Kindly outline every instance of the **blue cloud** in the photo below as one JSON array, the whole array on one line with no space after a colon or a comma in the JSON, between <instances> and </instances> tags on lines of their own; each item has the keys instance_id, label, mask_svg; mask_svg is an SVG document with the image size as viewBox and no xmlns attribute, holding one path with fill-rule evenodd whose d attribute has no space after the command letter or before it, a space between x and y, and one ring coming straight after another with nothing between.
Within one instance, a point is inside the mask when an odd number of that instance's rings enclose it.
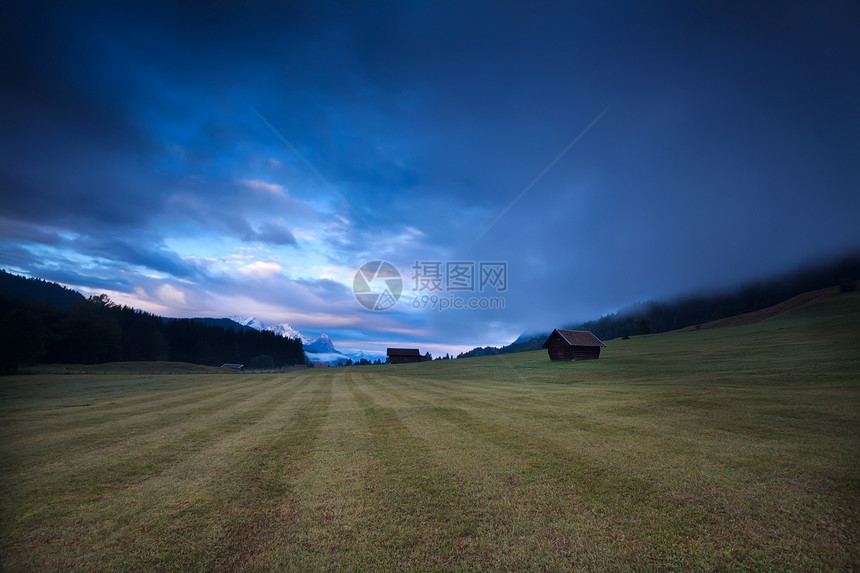
<instances>
[{"instance_id":1,"label":"blue cloud","mask_svg":"<svg viewBox=\"0 0 860 573\"><path fill-rule=\"evenodd\" d=\"M265 221L258 225L254 233L246 238L249 240L262 242L277 245L297 245L296 239L292 232L280 222L270 220Z\"/></svg>"}]
</instances>

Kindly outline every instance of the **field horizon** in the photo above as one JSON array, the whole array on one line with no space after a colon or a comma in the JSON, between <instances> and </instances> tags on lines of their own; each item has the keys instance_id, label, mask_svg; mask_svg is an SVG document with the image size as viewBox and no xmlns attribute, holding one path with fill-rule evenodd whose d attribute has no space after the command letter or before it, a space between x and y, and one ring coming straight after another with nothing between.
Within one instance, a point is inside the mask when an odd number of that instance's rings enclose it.
<instances>
[{"instance_id":1,"label":"field horizon","mask_svg":"<svg viewBox=\"0 0 860 573\"><path fill-rule=\"evenodd\" d=\"M860 328L860 292L824 298L757 323L608 341L599 361L552 364L543 351L414 364L335 368L277 373L173 373L93 366L94 374L23 374L0 379L0 493L0 565L5 570L394 570L769 570L778 571L853 570L860 564Z\"/></svg>"}]
</instances>

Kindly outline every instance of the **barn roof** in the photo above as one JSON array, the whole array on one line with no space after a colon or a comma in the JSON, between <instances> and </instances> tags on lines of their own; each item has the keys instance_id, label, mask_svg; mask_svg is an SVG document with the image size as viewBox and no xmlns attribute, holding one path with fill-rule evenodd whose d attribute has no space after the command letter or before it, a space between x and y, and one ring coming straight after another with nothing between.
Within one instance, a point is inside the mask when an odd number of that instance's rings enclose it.
<instances>
[{"instance_id":1,"label":"barn roof","mask_svg":"<svg viewBox=\"0 0 860 573\"><path fill-rule=\"evenodd\" d=\"M542 348L546 348L549 341L554 335L558 334L568 345L573 346L605 347L605 344L589 331L566 330L560 329L555 329L546 340Z\"/></svg>"},{"instance_id":2,"label":"barn roof","mask_svg":"<svg viewBox=\"0 0 860 573\"><path fill-rule=\"evenodd\" d=\"M387 356L420 356L419 349L407 348L387 348Z\"/></svg>"}]
</instances>

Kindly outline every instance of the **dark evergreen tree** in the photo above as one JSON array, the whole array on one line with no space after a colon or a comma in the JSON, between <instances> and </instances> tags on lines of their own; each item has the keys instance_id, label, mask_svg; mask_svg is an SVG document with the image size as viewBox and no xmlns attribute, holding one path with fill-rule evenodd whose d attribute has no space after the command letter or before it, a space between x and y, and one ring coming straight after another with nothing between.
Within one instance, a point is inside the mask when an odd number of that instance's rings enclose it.
<instances>
[{"instance_id":1,"label":"dark evergreen tree","mask_svg":"<svg viewBox=\"0 0 860 573\"><path fill-rule=\"evenodd\" d=\"M272 369L276 368L274 359L270 355L266 354L262 354L254 357L250 360L250 367L256 369Z\"/></svg>"},{"instance_id":2,"label":"dark evergreen tree","mask_svg":"<svg viewBox=\"0 0 860 573\"><path fill-rule=\"evenodd\" d=\"M0 307L0 374L14 373L22 365L35 364L44 357L47 351L47 332L43 319L32 306L25 304L17 305L4 300Z\"/></svg>"}]
</instances>

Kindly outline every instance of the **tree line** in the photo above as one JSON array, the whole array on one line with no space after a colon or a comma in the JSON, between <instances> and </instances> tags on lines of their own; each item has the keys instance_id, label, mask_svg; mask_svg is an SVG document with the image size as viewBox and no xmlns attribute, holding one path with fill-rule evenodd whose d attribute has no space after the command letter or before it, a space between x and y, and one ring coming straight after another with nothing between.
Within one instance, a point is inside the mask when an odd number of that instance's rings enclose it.
<instances>
[{"instance_id":1,"label":"tree line","mask_svg":"<svg viewBox=\"0 0 860 573\"><path fill-rule=\"evenodd\" d=\"M59 308L45 301L0 297L0 373L13 373L19 366L43 363L95 364L117 361L174 361L217 366L226 363L240 363L257 367L278 367L307 363L301 341L282 337L267 331L227 328L191 319L167 319L129 307L115 304L105 294L71 301L66 308Z\"/></svg>"}]
</instances>

